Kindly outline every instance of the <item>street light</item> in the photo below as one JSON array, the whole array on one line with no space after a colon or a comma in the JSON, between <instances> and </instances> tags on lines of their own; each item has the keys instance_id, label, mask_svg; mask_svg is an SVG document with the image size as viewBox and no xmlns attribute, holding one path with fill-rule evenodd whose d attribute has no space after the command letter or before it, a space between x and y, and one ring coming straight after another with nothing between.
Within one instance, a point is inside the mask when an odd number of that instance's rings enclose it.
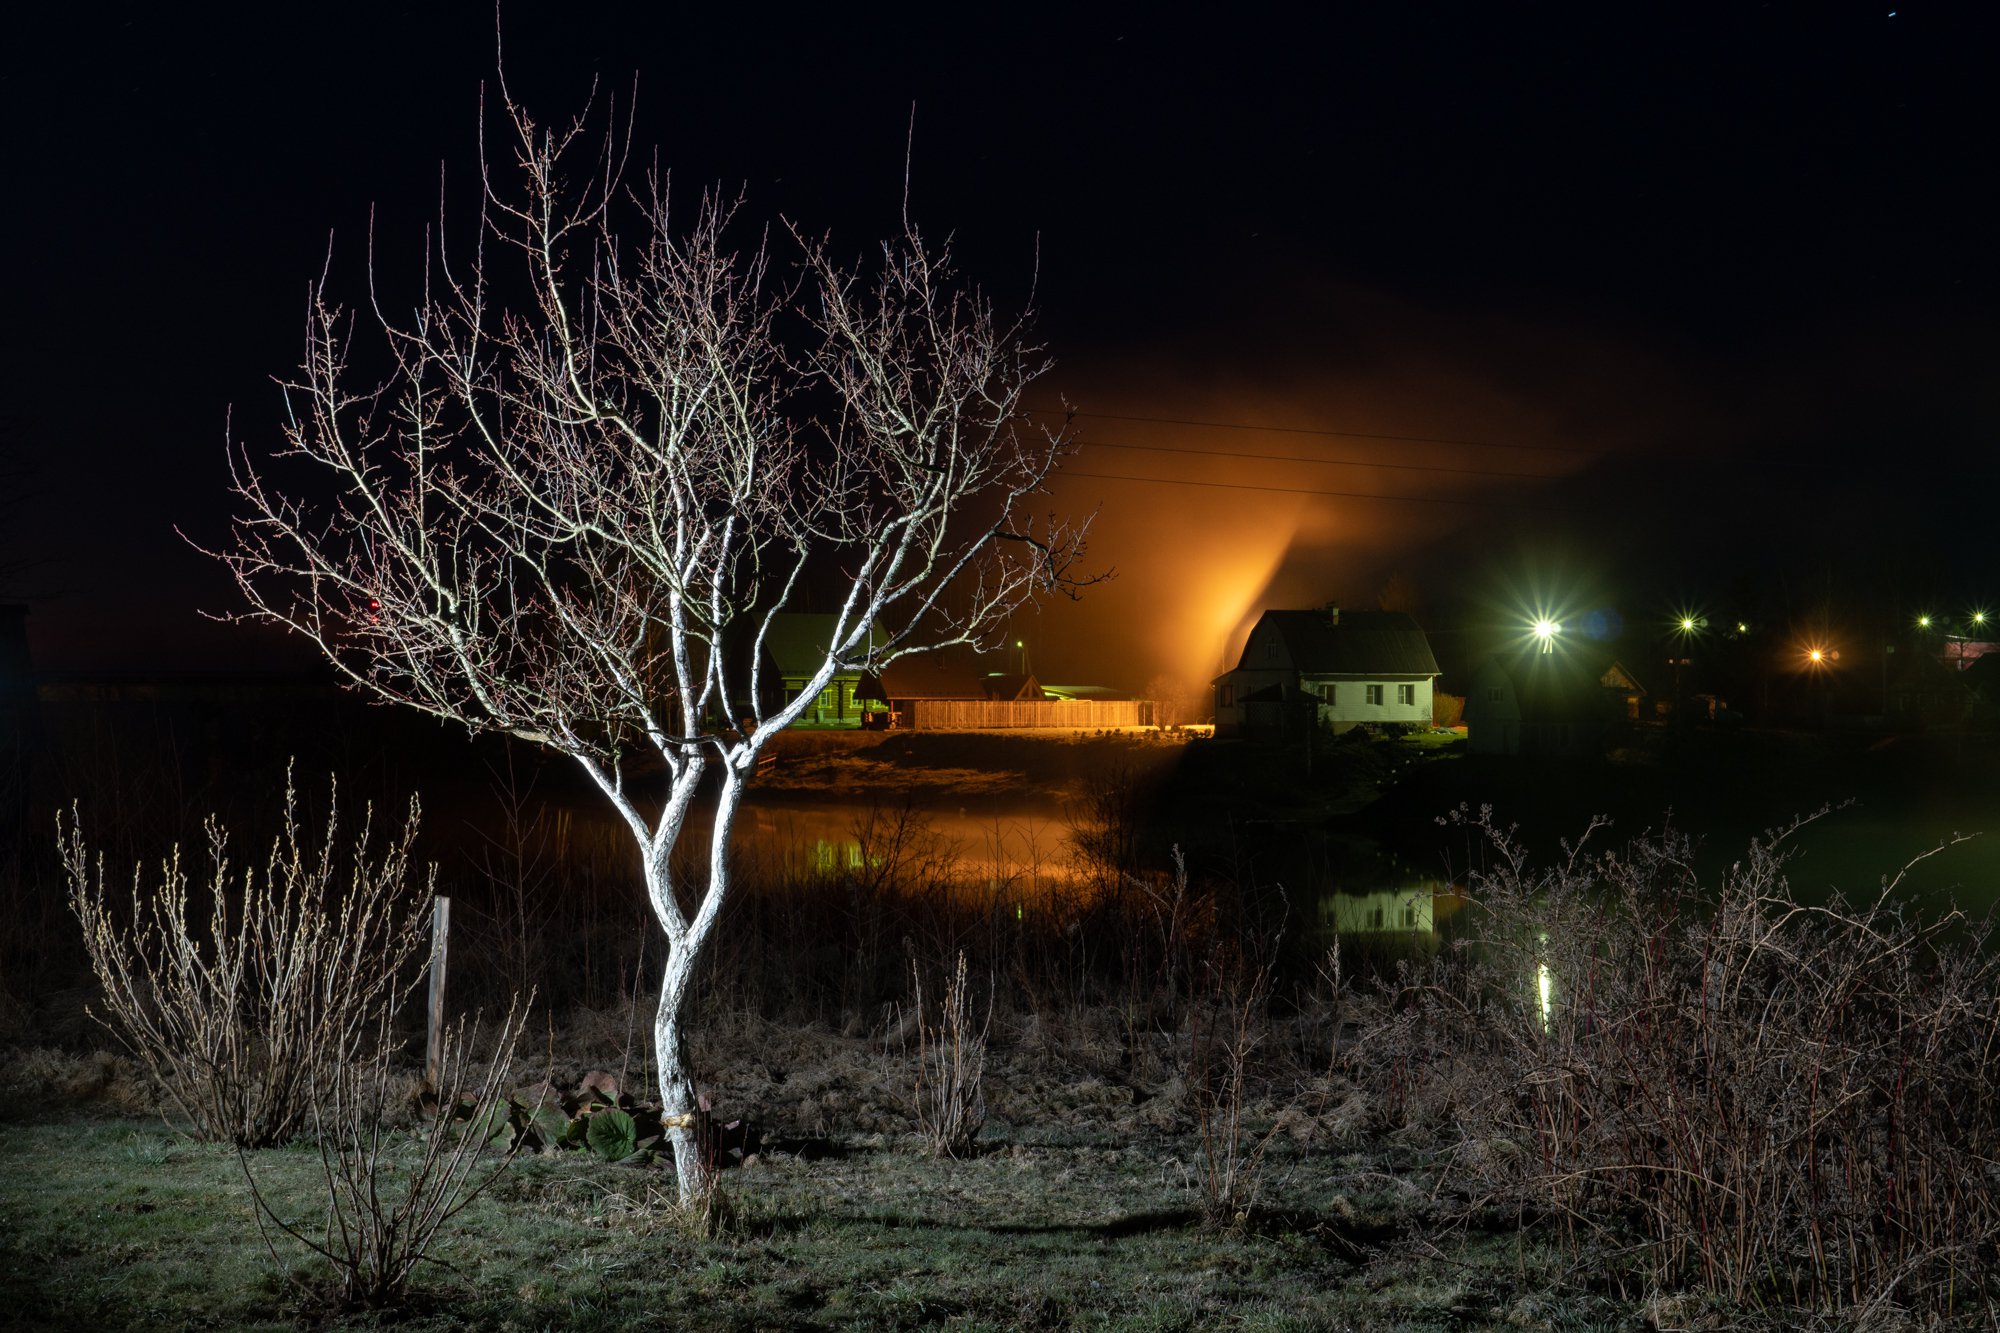
<instances>
[{"instance_id":1,"label":"street light","mask_svg":"<svg viewBox=\"0 0 2000 1333\"><path fill-rule=\"evenodd\" d=\"M1553 639L1561 628L1560 624L1546 617L1536 619L1532 627L1533 634L1541 642L1540 652L1544 654L1553 652Z\"/></svg>"}]
</instances>

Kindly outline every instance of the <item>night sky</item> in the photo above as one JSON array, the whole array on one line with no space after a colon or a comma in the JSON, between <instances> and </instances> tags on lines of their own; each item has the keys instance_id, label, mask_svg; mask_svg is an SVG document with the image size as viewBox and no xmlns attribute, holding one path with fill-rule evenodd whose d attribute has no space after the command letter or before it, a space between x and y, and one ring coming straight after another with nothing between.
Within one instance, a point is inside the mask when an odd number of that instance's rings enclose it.
<instances>
[{"instance_id":1,"label":"night sky","mask_svg":"<svg viewBox=\"0 0 2000 1333\"><path fill-rule=\"evenodd\" d=\"M684 186L742 187L754 219L792 218L858 252L896 226L914 110L910 211L929 235L956 232L963 267L1004 301L1021 301L1037 272L1038 331L1058 363L1035 399L1076 404L1083 448L1057 489L1061 508L1100 511L1092 554L1117 580L1023 625L1044 681L1206 679L1262 605L1373 604L1391 574L1437 622L1501 621L1527 599L1611 607L1635 625L1730 595L1773 617L1865 620L1996 596L1990 444L2000 412L1992 7L1983 5L1341 5L1309 21L1279 10L1190 23L1154 11L817 9L795 20L771 9L654 5L506 8L509 85L546 121L637 86L638 134ZM173 530L215 543L226 534L225 414L251 443L275 439L278 377L297 360L306 292L333 241L337 291L358 301L371 206L382 281L407 284L437 209L440 164L453 220L468 223L480 88L496 59L490 7L280 6L259 22L189 9L68 6L8 32L0 81L11 138L5 229L2 561L15 563L4 596L29 600L37 663L50 672L251 669L306 660L195 613L235 608L233 588Z\"/></svg>"}]
</instances>

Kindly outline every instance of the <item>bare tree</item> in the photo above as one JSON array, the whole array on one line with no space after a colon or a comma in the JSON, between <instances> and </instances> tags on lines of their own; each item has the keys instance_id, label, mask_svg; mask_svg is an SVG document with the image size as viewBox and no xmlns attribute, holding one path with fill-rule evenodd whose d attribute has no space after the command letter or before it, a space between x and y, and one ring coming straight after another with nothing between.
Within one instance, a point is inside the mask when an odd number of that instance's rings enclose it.
<instances>
[{"instance_id":1,"label":"bare tree","mask_svg":"<svg viewBox=\"0 0 2000 1333\"><path fill-rule=\"evenodd\" d=\"M909 224L864 272L794 226L783 233L798 262L782 277L768 242L737 252L726 237L736 205L705 195L682 230L657 167L628 185L623 135L537 125L501 83L519 181L510 188L482 146L480 239L469 266L427 241L423 292L404 318L370 284L373 312L390 352L381 376L356 383L353 320L332 302L325 274L312 292L303 370L285 389L284 445L265 463L232 438L233 489L245 507L223 552L252 608L240 618L273 621L309 638L354 687L480 731L520 736L575 759L615 809L640 847L649 902L669 943L655 1028L660 1091L685 1202L710 1187L686 1052L689 986L730 886L729 837L759 752L840 672L954 644L985 646L1004 615L1045 590L1074 591L1084 527L1028 512L1068 447L1064 434L1026 426L1020 395L1047 366L1020 321L1004 321ZM789 702L769 697L762 646L775 614L798 605L808 576L842 589L824 662ZM671 855L691 819L709 821L706 864L677 877ZM696 809L706 774L716 791Z\"/></svg>"}]
</instances>

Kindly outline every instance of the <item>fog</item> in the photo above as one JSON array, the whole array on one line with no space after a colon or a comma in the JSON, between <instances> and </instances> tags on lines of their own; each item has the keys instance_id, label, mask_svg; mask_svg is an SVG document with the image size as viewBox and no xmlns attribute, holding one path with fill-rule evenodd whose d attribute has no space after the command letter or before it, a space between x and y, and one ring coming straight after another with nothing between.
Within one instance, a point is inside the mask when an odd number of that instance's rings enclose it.
<instances>
[{"instance_id":1,"label":"fog","mask_svg":"<svg viewBox=\"0 0 2000 1333\"><path fill-rule=\"evenodd\" d=\"M1079 360L1056 373L1053 386L1077 406L1078 453L1053 488L1059 512L1094 513L1090 564L1116 574L1075 603L1054 602L1023 622L1034 668L1045 682L1104 682L1136 690L1197 689L1231 665L1261 610L1336 602L1355 608L1379 606L1393 577L1392 604L1419 613L1473 573L1434 570L1431 552L1461 548L1552 503L1551 487L1609 459L1666 448L1698 431L1712 409L1679 386L1670 357L1643 347L1546 323L1481 316L1340 288L1307 293L1267 326L1218 331L1234 341L1236 371L1226 374L1182 347ZM1310 358L1281 335L1309 321L1317 326Z\"/></svg>"}]
</instances>

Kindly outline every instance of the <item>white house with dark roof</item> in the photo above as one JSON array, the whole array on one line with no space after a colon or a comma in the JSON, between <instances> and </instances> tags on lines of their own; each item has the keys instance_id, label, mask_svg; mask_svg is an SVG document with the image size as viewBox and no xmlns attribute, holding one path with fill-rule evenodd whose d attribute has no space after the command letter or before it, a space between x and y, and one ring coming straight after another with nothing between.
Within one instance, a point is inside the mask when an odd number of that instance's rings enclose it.
<instances>
[{"instance_id":1,"label":"white house with dark roof","mask_svg":"<svg viewBox=\"0 0 2000 1333\"><path fill-rule=\"evenodd\" d=\"M1433 684L1440 671L1423 631L1406 612L1347 611L1332 606L1315 610L1271 610L1264 612L1249 635L1237 667L1214 680L1217 736L1288 736L1314 726L1341 732L1357 726L1429 726L1432 718Z\"/></svg>"}]
</instances>

